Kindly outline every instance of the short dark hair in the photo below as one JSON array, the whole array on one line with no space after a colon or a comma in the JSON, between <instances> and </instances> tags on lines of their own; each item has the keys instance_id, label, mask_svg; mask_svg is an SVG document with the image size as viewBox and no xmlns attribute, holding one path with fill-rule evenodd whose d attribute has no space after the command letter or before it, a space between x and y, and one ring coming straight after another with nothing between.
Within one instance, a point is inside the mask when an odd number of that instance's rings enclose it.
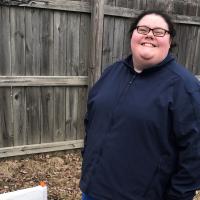
<instances>
[{"instance_id":1,"label":"short dark hair","mask_svg":"<svg viewBox=\"0 0 200 200\"><path fill-rule=\"evenodd\" d=\"M174 38L176 34L176 29L175 31L174 25L171 18L168 14L161 10L151 9L152 10L147 10L138 15L137 18L135 18L130 27L129 32L131 38L133 32L136 28L139 22L144 16L152 14L158 15L162 17L168 25L169 29L169 32L172 39ZM176 46L176 44L174 43L172 43L171 48Z\"/></svg>"}]
</instances>

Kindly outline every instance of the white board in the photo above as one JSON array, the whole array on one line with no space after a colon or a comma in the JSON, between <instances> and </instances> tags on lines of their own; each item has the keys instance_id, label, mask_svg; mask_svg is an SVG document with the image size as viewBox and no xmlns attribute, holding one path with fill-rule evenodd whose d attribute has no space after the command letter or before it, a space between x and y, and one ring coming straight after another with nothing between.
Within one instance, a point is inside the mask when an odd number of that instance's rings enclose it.
<instances>
[{"instance_id":1,"label":"white board","mask_svg":"<svg viewBox=\"0 0 200 200\"><path fill-rule=\"evenodd\" d=\"M45 187L39 186L34 187L25 189L19 190L12 192L1 194L0 195L0 200L47 200L47 189L46 185Z\"/></svg>"}]
</instances>

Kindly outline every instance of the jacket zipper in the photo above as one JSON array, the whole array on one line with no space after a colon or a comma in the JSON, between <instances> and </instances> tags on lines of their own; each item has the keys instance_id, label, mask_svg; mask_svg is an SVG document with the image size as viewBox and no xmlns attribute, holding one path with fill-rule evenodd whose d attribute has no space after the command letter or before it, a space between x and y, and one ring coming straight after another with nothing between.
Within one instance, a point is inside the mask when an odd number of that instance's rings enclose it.
<instances>
[{"instance_id":1,"label":"jacket zipper","mask_svg":"<svg viewBox=\"0 0 200 200\"><path fill-rule=\"evenodd\" d=\"M128 85L126 85L118 99L113 107L112 113L112 117L115 110L117 108L117 104L118 106L121 100L125 95L130 87L133 83L136 78L137 75L135 74L134 73L128 83ZM112 125L112 121L111 119L111 123Z\"/></svg>"}]
</instances>

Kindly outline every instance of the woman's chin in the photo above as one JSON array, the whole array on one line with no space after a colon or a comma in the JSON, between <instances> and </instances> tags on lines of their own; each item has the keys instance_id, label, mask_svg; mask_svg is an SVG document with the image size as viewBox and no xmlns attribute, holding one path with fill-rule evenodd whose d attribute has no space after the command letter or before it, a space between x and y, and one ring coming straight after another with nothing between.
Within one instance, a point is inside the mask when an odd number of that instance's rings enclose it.
<instances>
[{"instance_id":1,"label":"woman's chin","mask_svg":"<svg viewBox=\"0 0 200 200\"><path fill-rule=\"evenodd\" d=\"M139 56L143 59L141 60L148 60L146 61L151 60L154 58L154 54L151 52L147 52L149 53L144 53Z\"/></svg>"}]
</instances>

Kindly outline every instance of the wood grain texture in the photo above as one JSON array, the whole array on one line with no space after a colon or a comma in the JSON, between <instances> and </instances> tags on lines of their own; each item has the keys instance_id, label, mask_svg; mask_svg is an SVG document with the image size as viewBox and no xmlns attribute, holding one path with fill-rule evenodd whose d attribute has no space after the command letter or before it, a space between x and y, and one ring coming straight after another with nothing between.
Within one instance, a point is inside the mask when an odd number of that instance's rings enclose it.
<instances>
[{"instance_id":1,"label":"wood grain texture","mask_svg":"<svg viewBox=\"0 0 200 200\"><path fill-rule=\"evenodd\" d=\"M74 149L78 149L83 147L83 140L73 140L71 141L55 142L51 143L47 143L28 145L24 145L12 147L8 147L2 148L0 150L0 158L16 156L20 156L24 155L40 153L58 151Z\"/></svg>"},{"instance_id":2,"label":"wood grain texture","mask_svg":"<svg viewBox=\"0 0 200 200\"><path fill-rule=\"evenodd\" d=\"M8 88L0 88L0 140L0 147L11 146L13 145L13 136L12 115L12 91L10 87L6 87ZM0 56L1 60L0 65L0 75L11 75L11 54L10 33L10 22L9 20L10 12L9 8L5 7L0 7L0 25L1 29L0 34Z\"/></svg>"},{"instance_id":3,"label":"wood grain texture","mask_svg":"<svg viewBox=\"0 0 200 200\"><path fill-rule=\"evenodd\" d=\"M84 86L88 85L88 77L86 76L0 76L0 87L6 87L13 86L17 87L26 86L26 87L31 86Z\"/></svg>"},{"instance_id":4,"label":"wood grain texture","mask_svg":"<svg viewBox=\"0 0 200 200\"><path fill-rule=\"evenodd\" d=\"M113 53L114 47L113 49L114 43L114 34L115 22L115 18L112 16L110 16L104 15L104 19L103 38L102 55L102 67L101 71L103 72L105 68L112 64L113 60ZM105 0L105 5L114 6L115 6L116 3L115 0ZM105 13L105 10L104 11Z\"/></svg>"},{"instance_id":5,"label":"wood grain texture","mask_svg":"<svg viewBox=\"0 0 200 200\"><path fill-rule=\"evenodd\" d=\"M21 76L25 75L26 68L25 59L25 37L26 33L25 24L25 10L26 9L17 7L18 8L10 8L10 15L11 37L11 64L12 76L18 75L16 76ZM13 87L12 90L12 104L13 108L12 110L13 132L13 140L14 145L27 144L26 141L26 103L25 105L26 99L25 95L25 90L23 87L17 88Z\"/></svg>"},{"instance_id":6,"label":"wood grain texture","mask_svg":"<svg viewBox=\"0 0 200 200\"><path fill-rule=\"evenodd\" d=\"M54 76L57 76L65 74L66 70L66 59L67 54L66 49L66 43L67 37L66 33L67 25L67 13L61 12L56 12L58 11L54 12L54 49L54 60ZM63 141L65 138L65 108L65 88L63 87L54 87L54 105L53 116L54 120L53 129L53 139L55 142L58 141Z\"/></svg>"},{"instance_id":7,"label":"wood grain texture","mask_svg":"<svg viewBox=\"0 0 200 200\"><path fill-rule=\"evenodd\" d=\"M11 32L10 34L10 9L7 7L0 7L0 28L1 26L0 35L0 56L1 60L0 65L0 75L10 75L11 73L11 51L10 36Z\"/></svg>"},{"instance_id":8,"label":"wood grain texture","mask_svg":"<svg viewBox=\"0 0 200 200\"><path fill-rule=\"evenodd\" d=\"M89 68L89 75L88 73L89 79L89 87L90 87L99 79L101 72L102 52L103 31L104 9L104 0L97 0L93 2L93 3L91 19L92 28L91 45L91 65Z\"/></svg>"},{"instance_id":9,"label":"wood grain texture","mask_svg":"<svg viewBox=\"0 0 200 200\"><path fill-rule=\"evenodd\" d=\"M48 10L41 10L40 16L39 31L40 37L39 35L40 41L40 77L41 75L48 76L53 76L54 66L54 48L53 44L54 36L54 17L53 12L49 12ZM40 109L41 113L40 118L41 116L41 138L40 142L52 142L54 138L53 139L54 131L53 133L54 119L54 91L53 89L50 85L45 87L41 87L41 96L40 94L41 102L41 107Z\"/></svg>"},{"instance_id":10,"label":"wood grain texture","mask_svg":"<svg viewBox=\"0 0 200 200\"><path fill-rule=\"evenodd\" d=\"M104 69L113 63L113 59L114 43L114 35L115 25L115 21L114 17L106 16L104 18L104 26L103 41L102 58L102 67L101 71L104 71Z\"/></svg>"},{"instance_id":11,"label":"wood grain texture","mask_svg":"<svg viewBox=\"0 0 200 200\"><path fill-rule=\"evenodd\" d=\"M0 88L0 109L0 147L14 146L13 145L13 137L12 115L12 102L11 93L10 89L8 89Z\"/></svg>"},{"instance_id":12,"label":"wood grain texture","mask_svg":"<svg viewBox=\"0 0 200 200\"><path fill-rule=\"evenodd\" d=\"M125 36L124 32L125 30L125 19L123 18L117 18L116 16L115 20L114 31L114 36L113 40L114 45L113 46L114 50L113 51L112 62L114 62L118 60L118 59L122 59L123 55L123 51ZM126 7L127 5L126 1L120 0L116 0L116 6L119 7Z\"/></svg>"},{"instance_id":13,"label":"wood grain texture","mask_svg":"<svg viewBox=\"0 0 200 200\"><path fill-rule=\"evenodd\" d=\"M79 33L80 25L80 14L74 13L68 13L68 17L67 42L67 72L66 70L67 75L69 75L74 76L79 74L79 57L80 42L79 44L80 37ZM78 88L67 88L66 91L66 140L71 140L76 139L77 135L77 120L78 112L77 108L78 96Z\"/></svg>"}]
</instances>

